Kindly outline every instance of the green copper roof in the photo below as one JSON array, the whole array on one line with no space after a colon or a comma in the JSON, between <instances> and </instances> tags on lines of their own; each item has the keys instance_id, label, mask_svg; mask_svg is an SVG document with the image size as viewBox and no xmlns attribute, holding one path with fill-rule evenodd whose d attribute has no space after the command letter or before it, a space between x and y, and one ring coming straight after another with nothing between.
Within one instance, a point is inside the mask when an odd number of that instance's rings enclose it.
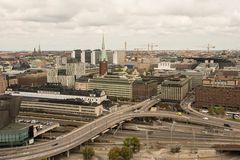
<instances>
[{"instance_id":1,"label":"green copper roof","mask_svg":"<svg viewBox=\"0 0 240 160\"><path fill-rule=\"evenodd\" d=\"M100 55L100 59L98 60L103 61L105 61L103 60L108 61L107 56L107 54L105 48L104 35L103 33L102 42L102 50Z\"/></svg>"}]
</instances>

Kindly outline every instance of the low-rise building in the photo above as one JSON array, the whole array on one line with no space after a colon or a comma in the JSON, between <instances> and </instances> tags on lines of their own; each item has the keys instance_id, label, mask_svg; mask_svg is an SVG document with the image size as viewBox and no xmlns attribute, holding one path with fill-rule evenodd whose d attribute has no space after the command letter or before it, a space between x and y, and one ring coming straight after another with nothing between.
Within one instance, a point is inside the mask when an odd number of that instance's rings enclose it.
<instances>
[{"instance_id":1,"label":"low-rise building","mask_svg":"<svg viewBox=\"0 0 240 160\"><path fill-rule=\"evenodd\" d=\"M91 78L85 77L81 77L77 79L76 78L75 86L75 90L88 90L88 86L89 80Z\"/></svg>"},{"instance_id":2,"label":"low-rise building","mask_svg":"<svg viewBox=\"0 0 240 160\"><path fill-rule=\"evenodd\" d=\"M19 85L28 86L39 86L45 84L47 81L47 73L44 71L31 71L30 73L26 72L23 74L18 75L17 80L18 78L18 83Z\"/></svg>"},{"instance_id":3,"label":"low-rise building","mask_svg":"<svg viewBox=\"0 0 240 160\"><path fill-rule=\"evenodd\" d=\"M83 101L87 103L95 103L99 104L103 102L103 101L108 99L104 91L98 89L86 90L75 90L67 88L63 86L59 83L48 83L42 86L32 87L15 86L12 86L7 89L5 93L10 94L14 96L28 97L37 98L58 99L62 100L73 99L78 99Z\"/></svg>"}]
</instances>

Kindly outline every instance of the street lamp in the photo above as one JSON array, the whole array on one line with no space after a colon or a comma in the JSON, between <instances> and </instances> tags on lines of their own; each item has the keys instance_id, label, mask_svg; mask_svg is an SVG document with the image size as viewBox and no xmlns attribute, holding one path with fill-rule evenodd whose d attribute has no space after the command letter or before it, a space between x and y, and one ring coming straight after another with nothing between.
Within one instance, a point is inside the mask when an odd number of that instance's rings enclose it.
<instances>
[{"instance_id":1,"label":"street lamp","mask_svg":"<svg viewBox=\"0 0 240 160\"><path fill-rule=\"evenodd\" d=\"M172 144L172 134L173 128L176 123L174 120L171 126L171 146Z\"/></svg>"}]
</instances>

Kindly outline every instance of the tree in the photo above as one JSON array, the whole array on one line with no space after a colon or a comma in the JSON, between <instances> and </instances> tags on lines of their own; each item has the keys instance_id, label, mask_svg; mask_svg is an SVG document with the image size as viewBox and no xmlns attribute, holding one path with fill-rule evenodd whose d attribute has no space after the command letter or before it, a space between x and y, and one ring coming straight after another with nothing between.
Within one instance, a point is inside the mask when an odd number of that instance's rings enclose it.
<instances>
[{"instance_id":1,"label":"tree","mask_svg":"<svg viewBox=\"0 0 240 160\"><path fill-rule=\"evenodd\" d=\"M94 147L85 147L82 151L82 152L84 159L85 160L89 160L94 156L95 152L93 148Z\"/></svg>"},{"instance_id":2,"label":"tree","mask_svg":"<svg viewBox=\"0 0 240 160\"><path fill-rule=\"evenodd\" d=\"M219 106L217 109L217 113L220 115L225 115L225 110L223 106Z\"/></svg>"},{"instance_id":3,"label":"tree","mask_svg":"<svg viewBox=\"0 0 240 160\"><path fill-rule=\"evenodd\" d=\"M175 145L177 146L172 146L171 148L171 152L174 153L179 153L181 149L181 146L179 145Z\"/></svg>"},{"instance_id":4,"label":"tree","mask_svg":"<svg viewBox=\"0 0 240 160\"><path fill-rule=\"evenodd\" d=\"M132 157L133 153L131 149L127 147L124 146L123 148L122 146L121 150L119 147L115 147L110 150L108 154L109 160L130 160Z\"/></svg>"},{"instance_id":5,"label":"tree","mask_svg":"<svg viewBox=\"0 0 240 160\"><path fill-rule=\"evenodd\" d=\"M109 160L119 160L121 157L121 149L117 147L115 147L111 149L110 150L108 154Z\"/></svg>"},{"instance_id":6,"label":"tree","mask_svg":"<svg viewBox=\"0 0 240 160\"><path fill-rule=\"evenodd\" d=\"M121 152L120 153L121 157L125 160L130 160L132 158L133 154L132 150L128 147L125 146L121 148Z\"/></svg>"},{"instance_id":7,"label":"tree","mask_svg":"<svg viewBox=\"0 0 240 160\"><path fill-rule=\"evenodd\" d=\"M210 115L214 115L215 111L214 112L214 107L212 106L211 105L208 109L208 111Z\"/></svg>"},{"instance_id":8,"label":"tree","mask_svg":"<svg viewBox=\"0 0 240 160\"><path fill-rule=\"evenodd\" d=\"M124 141L124 146L128 147L135 153L139 151L140 149L140 142L138 138L134 137L130 138L126 138Z\"/></svg>"}]
</instances>

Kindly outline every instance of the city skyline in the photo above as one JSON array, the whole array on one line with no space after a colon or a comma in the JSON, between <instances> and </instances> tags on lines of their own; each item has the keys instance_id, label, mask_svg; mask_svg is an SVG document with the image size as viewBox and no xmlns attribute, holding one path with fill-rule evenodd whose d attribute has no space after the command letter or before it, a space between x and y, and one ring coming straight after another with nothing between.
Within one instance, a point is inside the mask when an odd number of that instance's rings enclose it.
<instances>
[{"instance_id":1,"label":"city skyline","mask_svg":"<svg viewBox=\"0 0 240 160\"><path fill-rule=\"evenodd\" d=\"M124 49L124 42L127 41L127 49L141 48L147 49L148 44L159 45L153 49L191 49L206 50L208 42L218 50L225 49L239 49L240 31L240 2L236 0L229 1L225 0L213 1L215 0L185 0L181 1L167 0L155 1L137 0L124 1L117 0L113 1L107 0L95 0L83 1L72 0L68 1L54 0L45 0L41 1L27 0L21 0L17 1L9 0L0 0L0 18L2 22L0 25L0 50L32 50L40 44L43 50L72 50L77 48L90 49L101 48L101 36L103 32L105 33L106 49Z\"/></svg>"}]
</instances>

